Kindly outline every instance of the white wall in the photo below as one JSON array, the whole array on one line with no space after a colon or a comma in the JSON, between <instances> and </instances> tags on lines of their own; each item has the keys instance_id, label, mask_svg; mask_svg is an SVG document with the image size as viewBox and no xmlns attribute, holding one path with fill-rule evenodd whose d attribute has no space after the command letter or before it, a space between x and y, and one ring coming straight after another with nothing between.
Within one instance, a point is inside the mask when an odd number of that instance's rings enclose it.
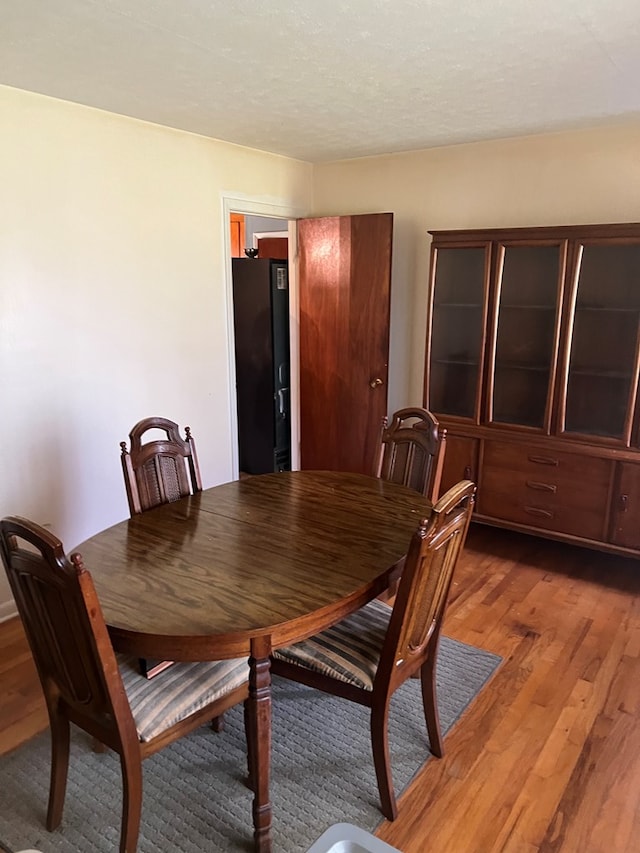
<instances>
[{"instance_id":1,"label":"white wall","mask_svg":"<svg viewBox=\"0 0 640 853\"><path fill-rule=\"evenodd\" d=\"M0 517L16 513L50 525L69 550L88 536L128 516L119 458L119 443L138 419L157 413L191 426L196 439L205 487L231 479L232 449L226 302L222 196L249 197L307 213L311 210L312 170L310 165L0 86L0 391L3 403L0 424ZM0 572L0 619L14 610L4 572Z\"/></svg>"},{"instance_id":2,"label":"white wall","mask_svg":"<svg viewBox=\"0 0 640 853\"><path fill-rule=\"evenodd\" d=\"M253 246L253 237L254 233L273 232L287 231L288 227L287 221L267 217L257 216L245 216L245 233L246 237L245 242L247 247Z\"/></svg>"},{"instance_id":3,"label":"white wall","mask_svg":"<svg viewBox=\"0 0 640 853\"><path fill-rule=\"evenodd\" d=\"M393 211L394 230L389 408L421 402L429 246L428 229L631 221L640 221L640 124L451 147L313 166L0 86L0 388L3 404L0 426L0 515L21 514L51 526L68 548L128 515L117 446L139 418L158 413L193 427L206 486L232 477L232 436L224 271L222 197L251 198L308 215ZM0 619L14 609L4 577L0 574Z\"/></svg>"},{"instance_id":4,"label":"white wall","mask_svg":"<svg viewBox=\"0 0 640 853\"><path fill-rule=\"evenodd\" d=\"M640 122L623 126L464 145L319 165L314 170L314 215L383 211L394 211L394 227L389 400L390 410L409 404L421 404L423 376L430 238L427 230L457 228L597 223L640 221Z\"/></svg>"}]
</instances>

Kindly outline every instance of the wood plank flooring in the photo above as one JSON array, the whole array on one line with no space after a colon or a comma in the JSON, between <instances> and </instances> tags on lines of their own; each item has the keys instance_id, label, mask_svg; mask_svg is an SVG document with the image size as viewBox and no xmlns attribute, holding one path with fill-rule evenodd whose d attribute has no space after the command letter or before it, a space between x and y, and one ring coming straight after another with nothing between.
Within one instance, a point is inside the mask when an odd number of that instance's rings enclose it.
<instances>
[{"instance_id":1,"label":"wood plank flooring","mask_svg":"<svg viewBox=\"0 0 640 853\"><path fill-rule=\"evenodd\" d=\"M474 526L455 579L444 629L447 635L502 655L505 662L488 686L445 740L445 758L431 759L401 800L399 819L383 825L377 835L407 853L557 853L630 853L640 851L640 562L486 527Z\"/></svg>"},{"instance_id":2,"label":"wood plank flooring","mask_svg":"<svg viewBox=\"0 0 640 853\"><path fill-rule=\"evenodd\" d=\"M21 622L17 617L0 623L0 755L23 743L48 726L48 717L34 662L27 644Z\"/></svg>"},{"instance_id":3,"label":"wood plank flooring","mask_svg":"<svg viewBox=\"0 0 640 853\"><path fill-rule=\"evenodd\" d=\"M505 659L496 675L445 740L445 758L430 759L401 800L398 820L384 823L376 834L405 853L636 853L640 850L640 562L486 527L473 526L455 578L445 625L445 634L501 655ZM46 727L46 716L35 671L18 621L0 624L0 755Z\"/></svg>"}]
</instances>

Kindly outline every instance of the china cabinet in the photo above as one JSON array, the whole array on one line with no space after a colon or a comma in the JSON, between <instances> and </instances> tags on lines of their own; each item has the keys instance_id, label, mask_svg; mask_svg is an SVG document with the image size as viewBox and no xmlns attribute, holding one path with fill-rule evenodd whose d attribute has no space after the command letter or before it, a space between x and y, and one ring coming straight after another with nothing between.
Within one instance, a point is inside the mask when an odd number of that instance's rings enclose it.
<instances>
[{"instance_id":1,"label":"china cabinet","mask_svg":"<svg viewBox=\"0 0 640 853\"><path fill-rule=\"evenodd\" d=\"M430 232L432 237L424 395L424 403L449 431L442 489L465 477L478 482L476 520L634 556L640 555L640 416L638 403L640 303L640 224L621 224Z\"/></svg>"}]
</instances>

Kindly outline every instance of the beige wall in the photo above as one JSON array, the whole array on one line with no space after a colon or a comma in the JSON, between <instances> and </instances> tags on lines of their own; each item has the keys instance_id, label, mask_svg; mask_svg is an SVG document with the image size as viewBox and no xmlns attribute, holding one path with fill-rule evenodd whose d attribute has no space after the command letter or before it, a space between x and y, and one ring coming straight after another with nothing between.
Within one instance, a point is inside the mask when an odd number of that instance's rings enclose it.
<instances>
[{"instance_id":1,"label":"beige wall","mask_svg":"<svg viewBox=\"0 0 640 853\"><path fill-rule=\"evenodd\" d=\"M231 478L233 445L223 234L223 197L249 198L303 215L392 211L395 217L389 407L421 402L429 243L427 229L640 220L640 125L460 146L313 166L0 86L0 387L3 403L0 425L0 516L19 513L51 525L69 547L128 515L117 450L135 420L156 412L194 428L205 486ZM0 619L13 608L4 577L0 575Z\"/></svg>"},{"instance_id":2,"label":"beige wall","mask_svg":"<svg viewBox=\"0 0 640 853\"><path fill-rule=\"evenodd\" d=\"M640 221L640 122L626 126L447 147L315 166L315 214L393 211L394 229L389 407L421 403L426 315L426 295L430 240L428 230L456 228Z\"/></svg>"},{"instance_id":3,"label":"beige wall","mask_svg":"<svg viewBox=\"0 0 640 853\"><path fill-rule=\"evenodd\" d=\"M119 459L119 442L139 418L158 413L192 427L198 446L204 483L210 485L231 479L232 442L223 225L223 196L246 196L306 214L311 208L312 169L309 165L0 86L0 392L3 396L0 423L0 515L20 514L51 525L69 547L128 515ZM13 608L4 573L0 572L0 619Z\"/></svg>"}]
</instances>

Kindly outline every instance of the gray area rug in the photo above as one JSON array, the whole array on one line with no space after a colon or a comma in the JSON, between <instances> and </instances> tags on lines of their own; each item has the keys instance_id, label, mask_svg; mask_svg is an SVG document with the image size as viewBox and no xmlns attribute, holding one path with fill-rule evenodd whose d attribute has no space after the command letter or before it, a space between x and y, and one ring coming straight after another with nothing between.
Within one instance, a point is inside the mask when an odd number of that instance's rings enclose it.
<instances>
[{"instance_id":1,"label":"gray area rug","mask_svg":"<svg viewBox=\"0 0 640 853\"><path fill-rule=\"evenodd\" d=\"M332 823L347 822L373 832L382 820L371 753L367 709L275 677L273 687L273 743L271 795L273 810L273 853L303 853ZM225 715L225 730L217 735L205 726L145 761L143 805L139 853L213 853L220 851L252 852L251 794L245 785L246 761L242 708L237 706ZM50 834L44 828L49 783L50 743L48 731L0 760L0 839L12 850L35 847L45 853L112 853L118 849L122 789L118 756L113 753L92 753L88 736L76 730L72 737L69 777L62 827ZM500 657L447 638L442 638L437 671L441 725L446 732L458 719L498 667ZM390 745L396 794L400 794L429 756L419 681L411 678L393 696L390 720Z\"/></svg>"}]
</instances>

